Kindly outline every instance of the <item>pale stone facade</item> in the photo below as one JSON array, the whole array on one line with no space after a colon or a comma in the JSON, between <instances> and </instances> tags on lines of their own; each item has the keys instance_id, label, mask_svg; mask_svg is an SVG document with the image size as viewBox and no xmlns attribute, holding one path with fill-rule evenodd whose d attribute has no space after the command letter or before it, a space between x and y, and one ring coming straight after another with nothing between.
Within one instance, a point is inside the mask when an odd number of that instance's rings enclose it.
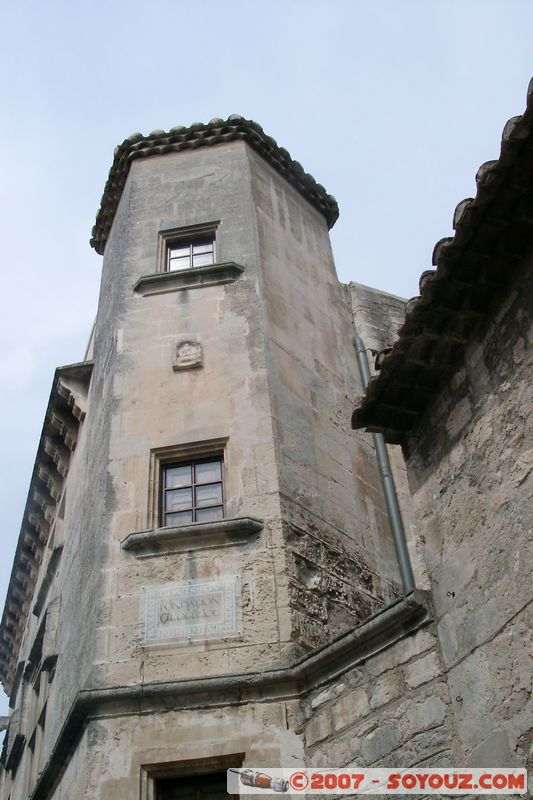
<instances>
[{"instance_id":1,"label":"pale stone facade","mask_svg":"<svg viewBox=\"0 0 533 800\"><path fill-rule=\"evenodd\" d=\"M446 443L429 464L412 445L407 461L412 503L399 453L393 460L417 587L406 595L402 587L371 435L350 429L351 412L363 391L352 338L357 332L375 353L391 346L405 306L400 299L354 284L345 287L336 277L328 232L338 213L335 201L255 124L236 118L129 138L117 149L92 240L104 257L99 309L86 361L57 370L2 623L1 671L13 707L2 757L1 796L5 800L81 798L165 798L162 780L225 770L228 766L359 765L476 763L521 764L526 740L526 714L515 707L525 700L525 662L517 634L506 723L494 740L482 737L472 712L466 721L456 701L481 655L464 632L469 604L458 588L472 582L477 532L473 520L465 520L464 550L456 567L433 501L433 483L450 492L450 515L460 516L461 503L473 506L451 470ZM162 525L165 467L210 461L223 461L223 517ZM497 590L504 598L500 628L511 610L510 586L520 587L521 557L507 560L501 573L491 557L478 575L479 592ZM215 239L214 263L165 271L168 243L203 242ZM457 438L472 424L489 442L488 423L459 402L447 420ZM487 707L501 681L489 677L479 707ZM466 446L460 466L465 482L477 447ZM513 478L517 494L524 482L525 459ZM461 379L475 387L476 355L471 373ZM505 520L508 504L502 496L497 510ZM517 339L515 364L526 367ZM447 585L456 587L454 604L449 602ZM480 623L481 639L492 633Z\"/></svg>"}]
</instances>

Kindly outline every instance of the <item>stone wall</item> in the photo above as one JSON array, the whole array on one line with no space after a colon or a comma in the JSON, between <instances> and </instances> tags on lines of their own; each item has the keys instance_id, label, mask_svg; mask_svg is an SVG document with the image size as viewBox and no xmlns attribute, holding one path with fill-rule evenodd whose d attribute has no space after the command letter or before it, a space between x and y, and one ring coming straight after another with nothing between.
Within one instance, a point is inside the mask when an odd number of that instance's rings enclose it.
<instances>
[{"instance_id":1,"label":"stone wall","mask_svg":"<svg viewBox=\"0 0 533 800\"><path fill-rule=\"evenodd\" d=\"M69 798L95 798L99 800L114 800L118 797L150 800L154 797L146 784L150 782L146 766L192 760L222 760L229 757L229 765L236 767L240 765L239 755L245 754L245 766L302 763L302 739L288 729L286 723L292 703L281 701L269 703L245 704L222 708L189 709L177 711L167 708L164 712L145 709L134 715L102 717L88 722L79 744L76 758L70 761L60 785L50 796L50 800L65 800Z\"/></svg>"},{"instance_id":2,"label":"stone wall","mask_svg":"<svg viewBox=\"0 0 533 800\"><path fill-rule=\"evenodd\" d=\"M93 684L121 684L168 679L175 676L204 675L250 668L271 653L270 661L280 659L279 640L290 640L283 610L286 606L282 564L272 556L280 537L277 479L268 397L260 303L257 290L259 260L254 233L254 215L249 199L246 145L237 141L228 145L140 160L132 165L105 252L103 290L96 330L95 357L106 338L117 341L110 369L114 400L108 469L113 511L107 531L108 548ZM203 442L218 442L224 453L226 515L230 518L254 515L265 523L261 534L241 543L210 542L202 547L186 546L179 552L156 553L146 558L122 549L120 544L130 533L158 528L157 499L150 496L156 469L151 454L164 448L189 447L194 460ZM145 644L141 609L144 589L160 585L221 578L238 574L241 580L244 630L242 637L203 643L176 641L164 646ZM141 276L156 274L160 232L217 221L216 261L237 263L245 269L234 282L144 295L133 289ZM203 368L173 371L177 343L187 340L198 342L203 350Z\"/></svg>"},{"instance_id":3,"label":"stone wall","mask_svg":"<svg viewBox=\"0 0 533 800\"><path fill-rule=\"evenodd\" d=\"M317 647L355 624L396 595L397 570L372 439L350 430L351 407L362 389L353 344L353 329L349 290L337 280L326 221L310 204L302 203L295 190L257 155L249 150L252 191L257 212L257 232L260 257L259 289L263 305L265 349L287 563L293 639L305 648Z\"/></svg>"},{"instance_id":4,"label":"stone wall","mask_svg":"<svg viewBox=\"0 0 533 800\"><path fill-rule=\"evenodd\" d=\"M323 521L314 517L295 505L285 501L283 505L284 515L283 529L286 543L295 635L300 642L311 649L331 641L334 637L361 622L382 606L384 601L380 577L368 568L368 560L361 548L351 548L348 552L339 545L337 532Z\"/></svg>"},{"instance_id":5,"label":"stone wall","mask_svg":"<svg viewBox=\"0 0 533 800\"><path fill-rule=\"evenodd\" d=\"M302 704L300 724L304 735L306 764L312 766L404 767L417 765L446 766L454 763L455 751L452 705L448 687L439 656L438 640L433 625L429 625L372 656L333 681L317 687Z\"/></svg>"},{"instance_id":6,"label":"stone wall","mask_svg":"<svg viewBox=\"0 0 533 800\"><path fill-rule=\"evenodd\" d=\"M459 763L480 766L499 765L504 766L523 765L533 741L531 694L531 597L533 465L532 411L533 336L531 324L533 260L529 260L509 291L495 308L489 325L466 350L464 365L428 412L419 431L409 439L407 464L418 526L431 585L443 662L447 672L456 730Z\"/></svg>"}]
</instances>

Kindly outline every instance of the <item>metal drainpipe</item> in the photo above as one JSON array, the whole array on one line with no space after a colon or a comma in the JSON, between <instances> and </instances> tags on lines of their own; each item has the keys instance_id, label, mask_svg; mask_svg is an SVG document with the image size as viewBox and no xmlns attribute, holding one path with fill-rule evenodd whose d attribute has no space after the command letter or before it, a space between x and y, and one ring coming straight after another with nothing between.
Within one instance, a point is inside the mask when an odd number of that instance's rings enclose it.
<instances>
[{"instance_id":1,"label":"metal drainpipe","mask_svg":"<svg viewBox=\"0 0 533 800\"><path fill-rule=\"evenodd\" d=\"M373 433L378 464L382 481L387 509L401 576L404 593L409 594L416 588L402 520L389 459L383 435L379 433ZM354 336L354 343L364 389L366 389L371 377L366 351L363 341L359 336Z\"/></svg>"}]
</instances>

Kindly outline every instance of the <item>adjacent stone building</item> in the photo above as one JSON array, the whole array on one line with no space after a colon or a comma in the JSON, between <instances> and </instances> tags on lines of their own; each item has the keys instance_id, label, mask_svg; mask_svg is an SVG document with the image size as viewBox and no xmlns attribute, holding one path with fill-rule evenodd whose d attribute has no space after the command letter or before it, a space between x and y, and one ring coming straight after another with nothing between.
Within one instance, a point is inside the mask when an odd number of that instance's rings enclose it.
<instances>
[{"instance_id":1,"label":"adjacent stone building","mask_svg":"<svg viewBox=\"0 0 533 800\"><path fill-rule=\"evenodd\" d=\"M353 416L354 427L382 433L388 442L403 444L413 508L413 516L428 575L442 666L449 686L455 762L485 765L526 762L533 743L532 675L533 455L533 327L533 81L525 114L509 120L503 132L500 159L482 165L476 177L477 195L458 204L454 216L454 236L437 242L433 255L434 269L421 274L420 296L408 302L406 317L393 348L379 359L380 370Z\"/></svg>"},{"instance_id":2,"label":"adjacent stone building","mask_svg":"<svg viewBox=\"0 0 533 800\"><path fill-rule=\"evenodd\" d=\"M533 101L523 116L506 127L500 160L482 170L476 200L464 205L454 239L436 250L437 272L425 276L421 298L406 308L402 299L336 278L328 231L339 215L336 201L255 123L238 117L127 138L116 150L91 242L104 259L96 325L84 361L55 371L0 631L0 674L12 706L2 756L0 796L5 800L126 797L154 800L225 794L225 770L231 766L471 764L523 766L531 738L526 638L528 499L531 494L531 445L525 417L531 389L526 356L531 310L525 276L531 264ZM414 580L408 583L399 568L373 435L350 428L352 422L388 440ZM353 342L356 333L382 366L365 393Z\"/></svg>"}]
</instances>

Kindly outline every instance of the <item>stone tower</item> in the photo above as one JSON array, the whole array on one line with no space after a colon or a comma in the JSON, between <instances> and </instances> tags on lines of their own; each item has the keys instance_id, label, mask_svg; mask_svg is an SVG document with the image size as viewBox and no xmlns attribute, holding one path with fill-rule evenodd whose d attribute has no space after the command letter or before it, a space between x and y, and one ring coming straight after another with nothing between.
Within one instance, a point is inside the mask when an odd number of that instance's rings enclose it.
<instances>
[{"instance_id":1,"label":"stone tower","mask_svg":"<svg viewBox=\"0 0 533 800\"><path fill-rule=\"evenodd\" d=\"M11 697L12 713L4 750L3 798L176 798L171 783L243 763L270 766L303 763L304 747L299 715L300 691L318 681L318 672L300 666L312 652L346 634L399 596L398 576L370 437L350 430L350 416L361 387L353 344L352 308L348 288L337 281L328 233L338 214L335 200L255 123L236 117L129 138L117 148L91 242L104 259L96 324L85 361L57 370L44 424L3 620L2 679Z\"/></svg>"}]
</instances>

